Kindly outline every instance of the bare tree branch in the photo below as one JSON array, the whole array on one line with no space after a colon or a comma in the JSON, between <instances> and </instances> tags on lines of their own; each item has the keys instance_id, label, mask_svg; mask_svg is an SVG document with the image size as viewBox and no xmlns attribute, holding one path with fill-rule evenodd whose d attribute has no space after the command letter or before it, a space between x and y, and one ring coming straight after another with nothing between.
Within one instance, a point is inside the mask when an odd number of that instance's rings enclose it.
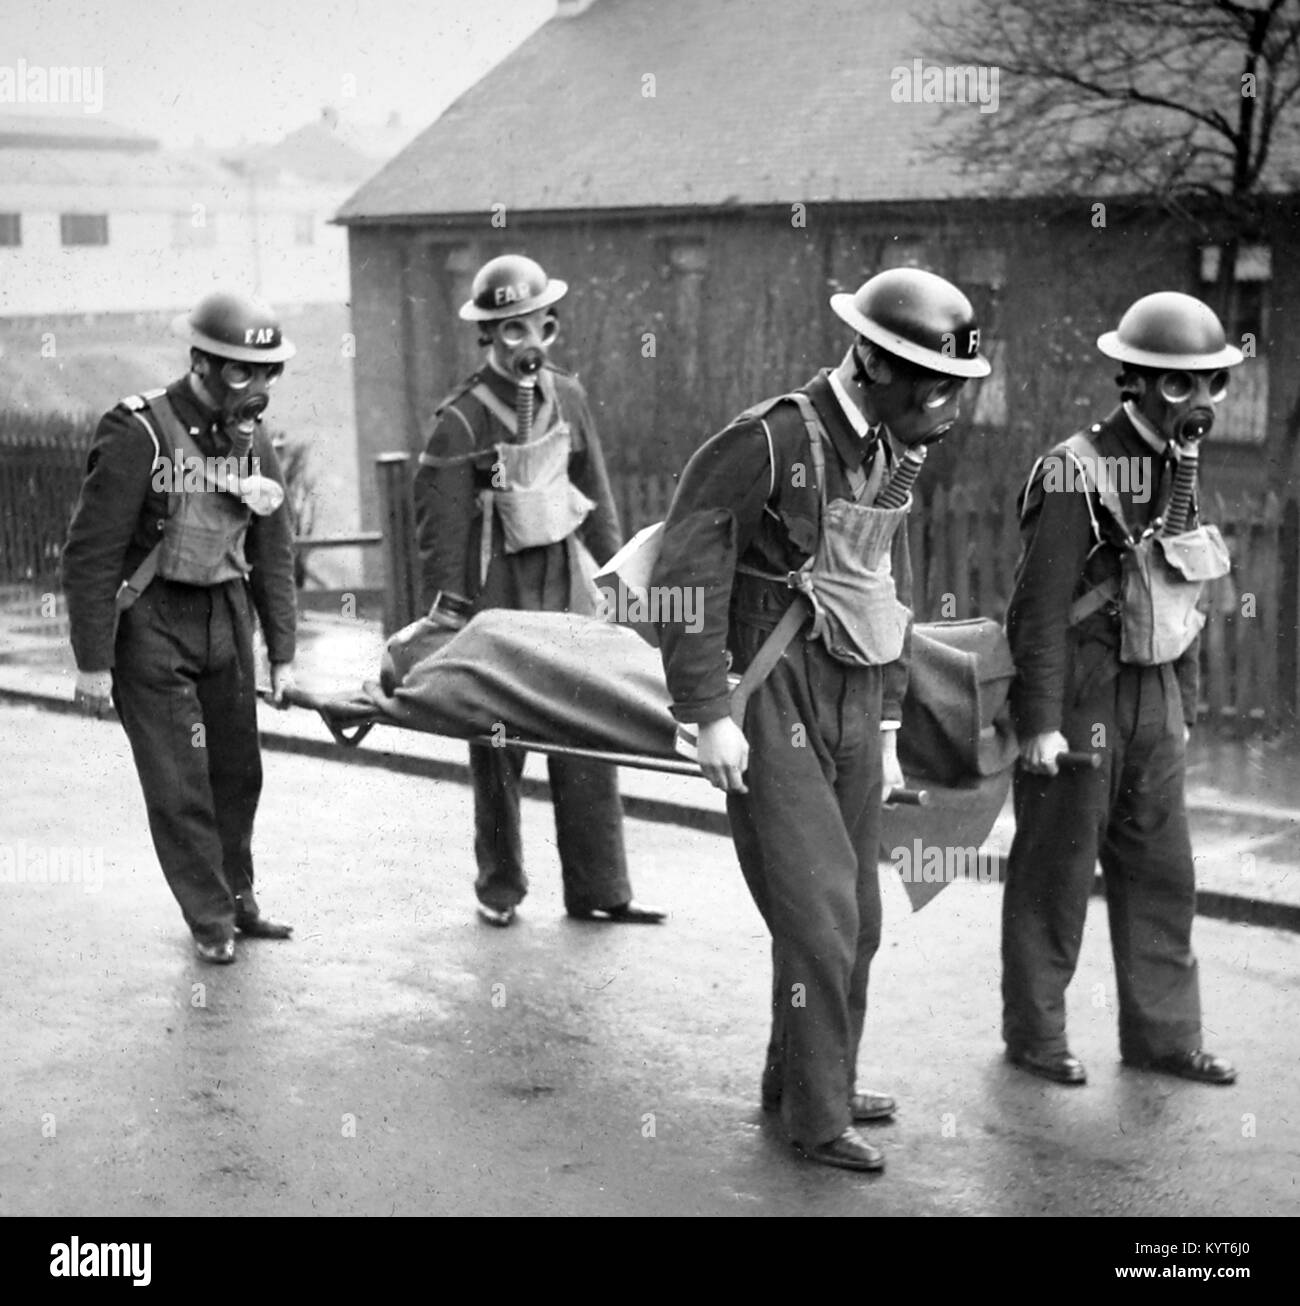
<instances>
[{"instance_id":1,"label":"bare tree branch","mask_svg":"<svg viewBox=\"0 0 1300 1306\"><path fill-rule=\"evenodd\" d=\"M997 112L948 118L956 129L936 152L958 161L961 172L986 178L1009 193L1144 195L1179 213L1209 207L1231 224L1250 226L1265 195L1294 185L1300 165L1300 0L968 0L929 28L934 62L999 69L1001 91Z\"/></svg>"}]
</instances>

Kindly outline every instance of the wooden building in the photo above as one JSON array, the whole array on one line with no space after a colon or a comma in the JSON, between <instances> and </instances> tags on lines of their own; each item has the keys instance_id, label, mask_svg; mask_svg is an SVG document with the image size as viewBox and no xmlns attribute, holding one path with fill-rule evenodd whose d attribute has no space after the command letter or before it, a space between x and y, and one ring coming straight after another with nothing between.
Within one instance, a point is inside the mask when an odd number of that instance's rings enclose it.
<instances>
[{"instance_id":1,"label":"wooden building","mask_svg":"<svg viewBox=\"0 0 1300 1306\"><path fill-rule=\"evenodd\" d=\"M476 331L456 317L476 267L498 252L523 251L570 284L556 357L588 386L630 529L662 515L675 473L693 449L737 411L838 361L850 340L826 300L886 266L919 265L953 278L976 302L995 373L971 396L968 424L927 465L923 497L959 492L992 513L998 560L968 559L986 574L968 598L987 612L1004 600L1016 548L1009 504L1036 453L1114 403L1113 369L1094 344L1136 296L1161 288L1208 294L1218 249L1198 247L1187 229L1115 191L1099 217L1095 202L1004 198L934 155L931 141L960 114L989 112L989 102L939 106L899 91L929 48L933 0L602 0L562 3L557 14L367 183L339 211L349 231L363 527L377 524L372 461L383 450L419 450L435 404L477 361ZM1265 239L1240 250L1241 314L1229 334L1251 336L1256 357L1240 371L1205 460L1206 489L1227 495L1225 511L1257 517L1265 489L1277 493L1278 531L1295 482L1300 333L1300 216L1294 194L1277 197ZM958 588L943 571L930 599Z\"/></svg>"}]
</instances>

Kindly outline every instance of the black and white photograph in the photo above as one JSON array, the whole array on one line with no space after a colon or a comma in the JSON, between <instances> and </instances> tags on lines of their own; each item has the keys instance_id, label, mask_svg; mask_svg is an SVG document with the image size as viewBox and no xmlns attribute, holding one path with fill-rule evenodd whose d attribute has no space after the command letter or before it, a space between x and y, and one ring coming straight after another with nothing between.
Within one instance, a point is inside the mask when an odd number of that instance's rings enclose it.
<instances>
[{"instance_id":1,"label":"black and white photograph","mask_svg":"<svg viewBox=\"0 0 1300 1306\"><path fill-rule=\"evenodd\" d=\"M1273 1281L1300 1185L1300 0L173 0L0 0L0 1218L8 1265L39 1291L71 1277L174 1290L211 1258L203 1217L230 1217L235 1272L277 1260L327 1287L337 1239L385 1257L426 1218L880 1218L919 1286L962 1285L988 1250L1028 1272L1034 1245L1082 1290L1126 1279Z\"/></svg>"}]
</instances>

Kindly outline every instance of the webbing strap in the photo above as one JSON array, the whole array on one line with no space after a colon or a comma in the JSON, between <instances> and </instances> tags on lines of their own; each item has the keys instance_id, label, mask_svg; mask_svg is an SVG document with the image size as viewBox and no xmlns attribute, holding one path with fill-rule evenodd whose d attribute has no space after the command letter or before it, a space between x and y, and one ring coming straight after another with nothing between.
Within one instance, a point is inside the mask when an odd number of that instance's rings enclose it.
<instances>
[{"instance_id":1,"label":"webbing strap","mask_svg":"<svg viewBox=\"0 0 1300 1306\"><path fill-rule=\"evenodd\" d=\"M468 393L497 418L500 423L513 435L518 435L517 415L515 411L496 396L485 383L481 382L472 386ZM544 434L548 432L553 420L553 412L556 406L539 381L540 400L534 419L534 432ZM534 434L533 439L541 436Z\"/></svg>"},{"instance_id":2,"label":"webbing strap","mask_svg":"<svg viewBox=\"0 0 1300 1306\"><path fill-rule=\"evenodd\" d=\"M775 627L770 631L732 693L730 703L730 714L737 724L742 724L747 701L772 671L795 636L813 614L811 605L803 593L796 590L789 605ZM825 506L825 461L820 422L811 403L805 394L794 392L774 400L789 399L798 407L809 437L814 476L823 510ZM790 576L780 576L738 563L737 572L790 584ZM775 459L769 434L769 453L771 458L773 491L775 487ZM810 558L804 567L810 567L815 558Z\"/></svg>"},{"instance_id":3,"label":"webbing strap","mask_svg":"<svg viewBox=\"0 0 1300 1306\"><path fill-rule=\"evenodd\" d=\"M748 699L769 675L795 636L812 614L810 606L802 594L796 593L791 603L758 650L730 697L730 714L738 725L743 724L744 712Z\"/></svg>"},{"instance_id":4,"label":"webbing strap","mask_svg":"<svg viewBox=\"0 0 1300 1306\"><path fill-rule=\"evenodd\" d=\"M155 577L159 565L162 546L161 540L148 553L129 578L123 581L115 596L115 608L120 613L126 611L133 605ZM168 447L167 457L174 459L178 443L177 434L184 435L184 430L163 391L150 391L143 397L147 402L147 411L153 411ZM145 406L137 406L128 402L126 406L149 434L154 448L154 469L163 456L162 441L145 415Z\"/></svg>"},{"instance_id":5,"label":"webbing strap","mask_svg":"<svg viewBox=\"0 0 1300 1306\"><path fill-rule=\"evenodd\" d=\"M1103 543L1103 537L1093 504L1092 494L1096 493L1123 533L1125 540L1131 542L1132 537L1118 496L1112 489L1099 487L1095 474L1089 469L1097 467L1101 455L1085 432L1078 432L1067 440L1063 446L1084 484L1086 506L1096 547ZM1068 625L1075 626L1117 598L1120 592L1120 581L1112 576L1090 589L1072 603L1068 617Z\"/></svg>"},{"instance_id":6,"label":"webbing strap","mask_svg":"<svg viewBox=\"0 0 1300 1306\"><path fill-rule=\"evenodd\" d=\"M1111 577L1096 586L1074 601L1069 611L1068 624L1073 626L1078 624L1107 604L1117 598L1120 592L1120 584L1117 578Z\"/></svg>"}]
</instances>

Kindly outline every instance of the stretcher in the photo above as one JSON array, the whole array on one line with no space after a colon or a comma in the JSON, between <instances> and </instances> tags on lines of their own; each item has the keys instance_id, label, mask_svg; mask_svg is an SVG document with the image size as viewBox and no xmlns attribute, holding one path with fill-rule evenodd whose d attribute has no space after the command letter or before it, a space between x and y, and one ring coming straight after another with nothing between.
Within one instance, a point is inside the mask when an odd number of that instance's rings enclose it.
<instances>
[{"instance_id":1,"label":"stretcher","mask_svg":"<svg viewBox=\"0 0 1300 1306\"><path fill-rule=\"evenodd\" d=\"M482 613L457 632L424 618L390 638L378 676L354 693L324 696L296 686L284 695L292 705L316 712L339 746L355 749L378 724L508 748L591 759L614 765L686 776L702 776L696 763L682 756L659 655L634 633L618 625L572 614L494 610ZM901 854L912 864L936 846L942 863L953 864L948 849L975 850L986 839L1004 803L1017 750L1004 707L1013 669L1001 629L991 621L919 623L913 627L911 676L898 749L909 787L889 793L882 820L882 859L898 864ZM902 879L916 909L950 881L922 880L915 865Z\"/></svg>"}]
</instances>

